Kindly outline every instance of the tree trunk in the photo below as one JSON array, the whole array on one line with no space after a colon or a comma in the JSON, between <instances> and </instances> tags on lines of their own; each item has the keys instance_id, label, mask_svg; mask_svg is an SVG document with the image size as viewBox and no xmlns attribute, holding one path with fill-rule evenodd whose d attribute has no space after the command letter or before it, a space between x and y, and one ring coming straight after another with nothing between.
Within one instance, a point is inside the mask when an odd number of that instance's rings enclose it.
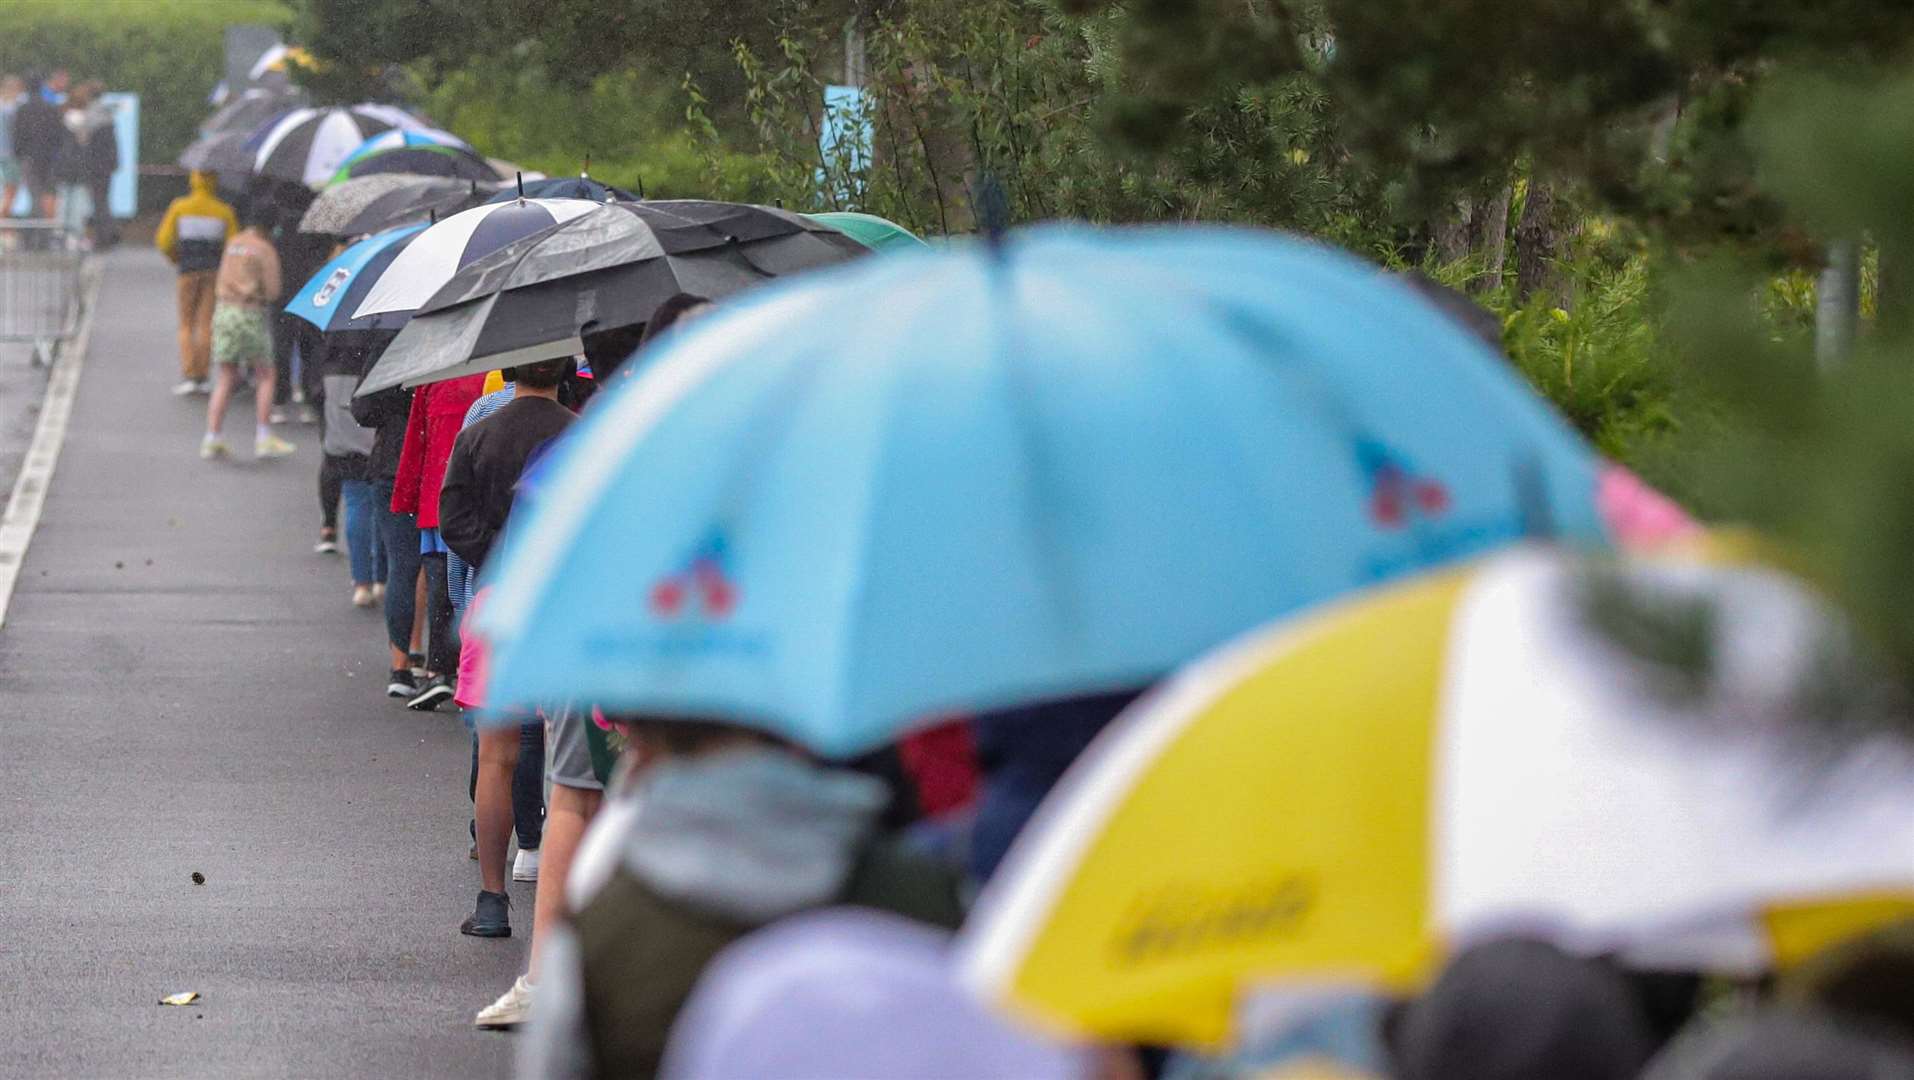
<instances>
[{"instance_id":1,"label":"tree trunk","mask_svg":"<svg viewBox=\"0 0 1914 1080\"><path fill-rule=\"evenodd\" d=\"M1851 238L1832 242L1828 247L1827 262L1819 277L1816 316L1816 358L1823 370L1834 369L1847 359L1852 351L1858 321L1860 290L1860 245Z\"/></svg>"},{"instance_id":2,"label":"tree trunk","mask_svg":"<svg viewBox=\"0 0 1914 1080\"><path fill-rule=\"evenodd\" d=\"M1471 291L1478 293L1491 291L1499 285L1506 265L1508 220L1513 194L1513 181L1503 180L1485 202L1479 202L1472 216L1471 231L1475 249L1481 254L1482 270L1470 284Z\"/></svg>"},{"instance_id":3,"label":"tree trunk","mask_svg":"<svg viewBox=\"0 0 1914 1080\"><path fill-rule=\"evenodd\" d=\"M1556 198L1552 185L1539 177L1531 175L1524 207L1515 230L1516 262L1516 294L1518 302L1526 303L1536 292L1549 290L1556 274L1560 243L1559 228L1556 218Z\"/></svg>"},{"instance_id":4,"label":"tree trunk","mask_svg":"<svg viewBox=\"0 0 1914 1080\"><path fill-rule=\"evenodd\" d=\"M1448 266L1466 259L1470 252L1472 200L1462 198L1451 203L1445 212L1439 214L1431 223L1432 244L1437 258L1438 265Z\"/></svg>"}]
</instances>

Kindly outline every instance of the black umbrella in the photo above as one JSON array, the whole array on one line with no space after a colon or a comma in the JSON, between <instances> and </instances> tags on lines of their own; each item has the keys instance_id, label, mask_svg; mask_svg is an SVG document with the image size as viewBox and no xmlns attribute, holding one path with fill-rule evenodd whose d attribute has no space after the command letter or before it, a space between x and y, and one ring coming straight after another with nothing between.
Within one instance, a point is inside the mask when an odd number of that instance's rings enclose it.
<instances>
[{"instance_id":1,"label":"black umbrella","mask_svg":"<svg viewBox=\"0 0 1914 1080\"><path fill-rule=\"evenodd\" d=\"M779 276L856 257L868 250L845 235L800 215L761 206L688 200L611 203L508 245L464 267L424 305L364 382L366 388L426 382L577 353L586 327L607 329L647 322L660 303L681 291L718 299Z\"/></svg>"}]
</instances>

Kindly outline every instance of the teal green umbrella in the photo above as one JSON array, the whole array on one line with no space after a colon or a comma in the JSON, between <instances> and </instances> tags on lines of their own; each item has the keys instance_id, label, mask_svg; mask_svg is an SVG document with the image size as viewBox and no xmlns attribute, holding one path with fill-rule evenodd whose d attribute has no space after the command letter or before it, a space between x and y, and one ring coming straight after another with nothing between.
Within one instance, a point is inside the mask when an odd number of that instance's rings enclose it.
<instances>
[{"instance_id":1,"label":"teal green umbrella","mask_svg":"<svg viewBox=\"0 0 1914 1080\"><path fill-rule=\"evenodd\" d=\"M928 246L924 241L900 225L876 215L854 212L826 212L808 216L850 237L866 247L881 253L894 253L912 249L920 249Z\"/></svg>"}]
</instances>

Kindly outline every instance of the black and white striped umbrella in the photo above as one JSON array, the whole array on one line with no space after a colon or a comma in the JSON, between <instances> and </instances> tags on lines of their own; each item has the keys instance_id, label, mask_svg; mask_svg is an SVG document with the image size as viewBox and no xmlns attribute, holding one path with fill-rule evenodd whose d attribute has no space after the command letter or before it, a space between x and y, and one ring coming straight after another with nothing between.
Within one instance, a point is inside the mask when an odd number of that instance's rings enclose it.
<instances>
[{"instance_id":1,"label":"black and white striped umbrella","mask_svg":"<svg viewBox=\"0 0 1914 1080\"><path fill-rule=\"evenodd\" d=\"M410 385L579 353L587 326L605 329L647 322L662 302L678 292L721 298L781 276L866 255L869 249L837 231L803 216L768 207L697 200L601 203L587 213L475 260L426 301L362 383L362 394L390 385Z\"/></svg>"},{"instance_id":2,"label":"black and white striped umbrella","mask_svg":"<svg viewBox=\"0 0 1914 1080\"><path fill-rule=\"evenodd\" d=\"M430 227L384 270L352 318L375 328L397 329L464 266L507 245L596 209L600 204L578 199L515 199L508 202L482 205L460 212Z\"/></svg>"},{"instance_id":3,"label":"black and white striped umbrella","mask_svg":"<svg viewBox=\"0 0 1914 1080\"><path fill-rule=\"evenodd\" d=\"M423 129L430 125L393 105L361 104L348 107L295 109L255 132L246 145L252 153L251 170L258 175L318 187L330 180L345 160L369 137L394 128Z\"/></svg>"}]
</instances>

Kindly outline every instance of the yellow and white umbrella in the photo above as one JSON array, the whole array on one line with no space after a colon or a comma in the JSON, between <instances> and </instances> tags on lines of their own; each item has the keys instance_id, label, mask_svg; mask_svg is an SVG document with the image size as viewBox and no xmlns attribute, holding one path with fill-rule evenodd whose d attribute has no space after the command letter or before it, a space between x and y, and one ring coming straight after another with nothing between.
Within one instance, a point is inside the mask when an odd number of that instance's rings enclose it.
<instances>
[{"instance_id":1,"label":"yellow and white umbrella","mask_svg":"<svg viewBox=\"0 0 1914 1080\"><path fill-rule=\"evenodd\" d=\"M1645 967L1736 972L1769 968L1896 915L1914 914L1914 763L1887 739L1847 742L1811 770L1801 765L1783 713L1840 632L1808 591L1768 569L1691 561L1625 564L1613 578L1713 611L1710 675L1682 704L1589 620L1589 573L1566 555L1519 549L1468 568L1412 581L1263 632L1200 663L1133 708L1067 776L1013 850L959 939L960 973L970 988L1045 1025L1078 1035L1215 1048L1229 1044L1238 1005L1288 995L1415 990L1456 946L1492 933L1529 932L1588 953L1617 953Z\"/></svg>"}]
</instances>

